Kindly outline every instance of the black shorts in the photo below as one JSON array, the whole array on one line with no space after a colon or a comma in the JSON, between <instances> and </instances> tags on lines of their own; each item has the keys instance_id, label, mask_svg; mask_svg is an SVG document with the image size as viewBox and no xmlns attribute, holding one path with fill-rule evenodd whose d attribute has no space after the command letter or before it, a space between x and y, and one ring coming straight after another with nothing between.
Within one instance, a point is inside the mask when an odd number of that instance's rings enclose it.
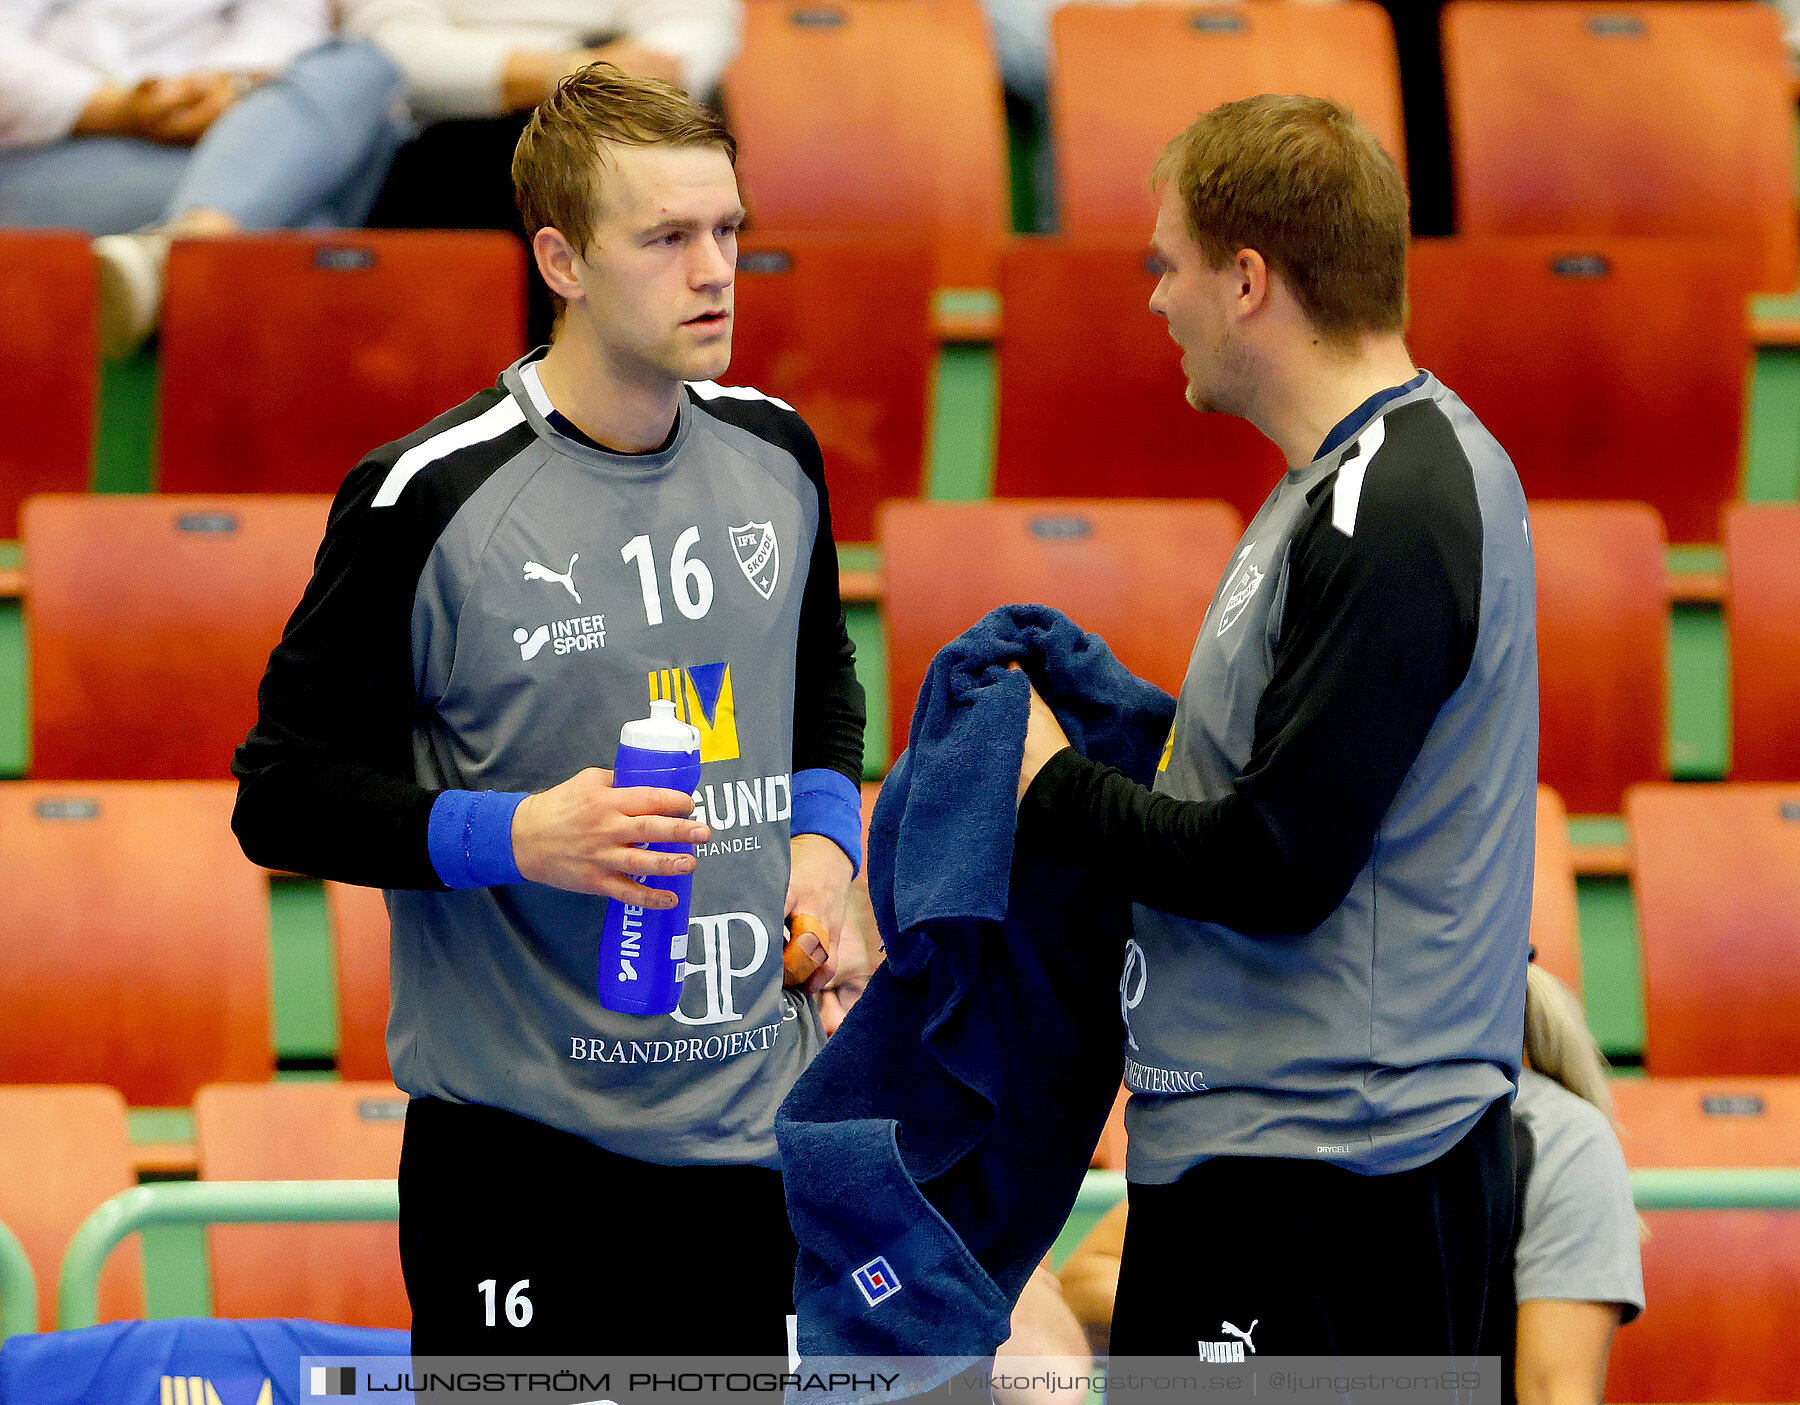
<instances>
[{"instance_id":1,"label":"black shorts","mask_svg":"<svg viewBox=\"0 0 1800 1405\"><path fill-rule=\"evenodd\" d=\"M1425 1167L1370 1177L1325 1163L1285 1158L1221 1157L1201 1162L1171 1185L1130 1185L1130 1205L1111 1339L1113 1355L1196 1356L1202 1342L1232 1346L1246 1339L1258 1355L1475 1355L1491 1295L1513 1291L1502 1279L1514 1214L1513 1147L1508 1104L1500 1099L1453 1148Z\"/></svg>"},{"instance_id":2,"label":"black shorts","mask_svg":"<svg viewBox=\"0 0 1800 1405\"><path fill-rule=\"evenodd\" d=\"M578 1137L496 1108L415 1097L408 1107L399 1176L401 1260L412 1308L414 1355L753 1355L786 1359L796 1253L778 1170L752 1166L659 1166L608 1152Z\"/></svg>"}]
</instances>

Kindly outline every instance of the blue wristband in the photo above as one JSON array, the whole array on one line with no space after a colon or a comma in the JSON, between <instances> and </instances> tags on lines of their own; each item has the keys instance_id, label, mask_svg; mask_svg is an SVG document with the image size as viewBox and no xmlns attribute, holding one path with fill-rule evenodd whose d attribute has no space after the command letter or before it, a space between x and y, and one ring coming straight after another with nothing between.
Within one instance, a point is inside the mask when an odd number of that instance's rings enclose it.
<instances>
[{"instance_id":1,"label":"blue wristband","mask_svg":"<svg viewBox=\"0 0 1800 1405\"><path fill-rule=\"evenodd\" d=\"M790 835L817 834L829 838L840 847L851 860L854 876L862 867L862 818L860 789L839 772L824 768L815 768L794 773Z\"/></svg>"},{"instance_id":2,"label":"blue wristband","mask_svg":"<svg viewBox=\"0 0 1800 1405\"><path fill-rule=\"evenodd\" d=\"M453 890L523 882L513 854L511 834L513 815L528 793L450 790L438 794L430 812L427 835L429 856L440 880Z\"/></svg>"}]
</instances>

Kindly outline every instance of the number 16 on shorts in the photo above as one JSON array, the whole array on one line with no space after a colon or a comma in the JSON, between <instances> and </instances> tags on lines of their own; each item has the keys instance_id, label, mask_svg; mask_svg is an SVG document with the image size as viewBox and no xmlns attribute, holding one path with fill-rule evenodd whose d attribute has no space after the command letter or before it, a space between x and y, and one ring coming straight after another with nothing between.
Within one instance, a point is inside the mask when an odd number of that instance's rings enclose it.
<instances>
[{"instance_id":1,"label":"number 16 on shorts","mask_svg":"<svg viewBox=\"0 0 1800 1405\"><path fill-rule=\"evenodd\" d=\"M504 1310L507 1321L513 1327L522 1328L530 1323L533 1313L532 1303L524 1291L530 1287L530 1280L521 1280L514 1283L506 1293L504 1301ZM496 1280L490 1278L478 1284L478 1291L484 1298L484 1325L489 1328L496 1326Z\"/></svg>"}]
</instances>

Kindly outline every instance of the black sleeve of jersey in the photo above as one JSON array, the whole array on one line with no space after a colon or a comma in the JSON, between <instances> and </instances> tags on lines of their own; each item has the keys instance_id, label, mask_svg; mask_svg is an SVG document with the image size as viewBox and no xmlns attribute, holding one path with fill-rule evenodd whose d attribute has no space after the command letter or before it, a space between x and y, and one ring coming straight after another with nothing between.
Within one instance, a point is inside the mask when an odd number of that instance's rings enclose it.
<instances>
[{"instance_id":1,"label":"black sleeve of jersey","mask_svg":"<svg viewBox=\"0 0 1800 1405\"><path fill-rule=\"evenodd\" d=\"M1333 525L1334 480L1320 484L1290 546L1285 609L1270 682L1258 705L1251 758L1231 794L1214 801L1191 802L1153 793L1113 770L1065 749L1042 769L1021 805L1020 829L1078 859L1118 874L1133 901L1249 934L1305 933L1317 927L1343 900L1372 852L1379 827L1441 709L1469 672L1478 629L1482 531L1472 472L1448 424L1434 407L1420 406L1377 454L1365 479L1351 535Z\"/></svg>"},{"instance_id":2,"label":"black sleeve of jersey","mask_svg":"<svg viewBox=\"0 0 1800 1405\"><path fill-rule=\"evenodd\" d=\"M695 402L709 414L745 429L793 454L818 495L819 521L802 599L798 629L792 757L792 770L830 769L861 785L866 697L855 670L854 652L841 599L839 573L822 453L815 437L800 415L769 400L722 397L704 401Z\"/></svg>"},{"instance_id":3,"label":"black sleeve of jersey","mask_svg":"<svg viewBox=\"0 0 1800 1405\"><path fill-rule=\"evenodd\" d=\"M855 655L840 594L840 577L821 452L812 432L803 425L805 451L798 456L803 469L818 491L819 523L800 611L796 668L792 768L796 772L817 768L832 769L861 786L867 697L855 669Z\"/></svg>"},{"instance_id":4,"label":"black sleeve of jersey","mask_svg":"<svg viewBox=\"0 0 1800 1405\"><path fill-rule=\"evenodd\" d=\"M415 476L392 506L370 506L401 451L492 406L506 393L497 389L484 392L416 434L376 452L350 473L335 499L311 581L277 645L258 691L258 720L231 765L240 787L232 825L247 856L266 867L368 886L443 889L427 851L428 818L437 793L416 784L411 742L417 699L412 660L411 615L420 572L446 522L488 474L522 449L532 433L527 425L458 452Z\"/></svg>"}]
</instances>

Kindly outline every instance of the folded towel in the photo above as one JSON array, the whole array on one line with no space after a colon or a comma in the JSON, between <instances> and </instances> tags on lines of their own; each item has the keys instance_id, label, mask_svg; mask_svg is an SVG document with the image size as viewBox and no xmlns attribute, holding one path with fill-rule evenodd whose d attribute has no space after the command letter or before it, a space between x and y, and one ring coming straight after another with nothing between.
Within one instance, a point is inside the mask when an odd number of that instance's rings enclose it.
<instances>
[{"instance_id":1,"label":"folded towel","mask_svg":"<svg viewBox=\"0 0 1800 1405\"><path fill-rule=\"evenodd\" d=\"M937 654L922 688L907 749L884 784L871 825L868 865L876 917L889 955L860 1001L781 1107L776 1124L790 1214L800 1248L795 1285L800 1355L936 1358L907 1378L921 1392L989 1355L1007 1338L1012 1305L1070 1213L1122 1075L1123 1031L1117 991L1131 911L1108 874L1074 871L1015 844L1017 782L1029 705L1028 676L1079 750L1148 784L1173 718L1173 699L1129 673L1103 642L1043 605L997 609Z\"/></svg>"}]
</instances>

